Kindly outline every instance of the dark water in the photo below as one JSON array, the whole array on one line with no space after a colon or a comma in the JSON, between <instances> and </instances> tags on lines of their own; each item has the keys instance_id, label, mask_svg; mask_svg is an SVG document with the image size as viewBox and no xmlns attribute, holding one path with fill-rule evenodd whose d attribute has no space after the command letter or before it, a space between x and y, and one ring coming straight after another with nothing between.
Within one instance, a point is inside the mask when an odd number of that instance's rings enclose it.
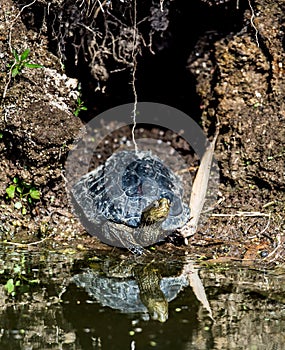
<instances>
[{"instance_id":1,"label":"dark water","mask_svg":"<svg viewBox=\"0 0 285 350\"><path fill-rule=\"evenodd\" d=\"M13 250L3 247L0 254L0 349L167 349L267 349L278 350L284 349L285 339L285 297L284 270L268 271L260 271L238 267L198 267L190 261L158 264L139 262L138 279L134 279L126 266L134 266L129 260L123 267L123 272L113 269L119 264L117 260L112 260L111 268L108 260L100 258L89 260L88 264L70 251L61 252L37 253ZM137 282L141 281L145 265L160 276L160 287L167 299L172 299L168 304L168 318L164 323L151 319L148 310L140 300ZM7 283L13 279L14 290L7 294ZM208 300L214 320L212 321L205 307ZM188 286L191 279L192 287Z\"/></svg>"}]
</instances>

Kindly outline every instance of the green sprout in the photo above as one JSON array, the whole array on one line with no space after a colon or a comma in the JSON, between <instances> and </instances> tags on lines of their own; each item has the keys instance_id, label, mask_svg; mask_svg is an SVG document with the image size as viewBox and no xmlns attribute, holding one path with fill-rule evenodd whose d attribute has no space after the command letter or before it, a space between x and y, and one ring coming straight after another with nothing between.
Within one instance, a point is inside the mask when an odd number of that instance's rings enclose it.
<instances>
[{"instance_id":1,"label":"green sprout","mask_svg":"<svg viewBox=\"0 0 285 350\"><path fill-rule=\"evenodd\" d=\"M29 184L25 182L17 177L14 177L13 182L14 183L10 185L6 188L6 192L7 196L6 198L11 200L15 198L19 199L19 200L15 202L14 206L16 209L20 209L22 210L22 214L26 214L27 210L25 204L26 203L27 203L31 206L35 204L35 201L40 199L40 191L35 188L36 187L31 184Z\"/></svg>"},{"instance_id":2,"label":"green sprout","mask_svg":"<svg viewBox=\"0 0 285 350\"><path fill-rule=\"evenodd\" d=\"M88 107L84 106L84 102L82 101L80 97L78 97L77 100L77 106L75 112L74 110L74 114L77 118L80 112L81 111L85 111L88 109L86 108Z\"/></svg>"},{"instance_id":3,"label":"green sprout","mask_svg":"<svg viewBox=\"0 0 285 350\"><path fill-rule=\"evenodd\" d=\"M11 70L11 76L14 78L21 73L24 68L43 68L43 66L42 65L30 63L30 62L28 58L30 51L30 49L26 49L22 54L18 54L16 50L13 49L12 52L14 57L14 61L9 65L8 66Z\"/></svg>"}]
</instances>

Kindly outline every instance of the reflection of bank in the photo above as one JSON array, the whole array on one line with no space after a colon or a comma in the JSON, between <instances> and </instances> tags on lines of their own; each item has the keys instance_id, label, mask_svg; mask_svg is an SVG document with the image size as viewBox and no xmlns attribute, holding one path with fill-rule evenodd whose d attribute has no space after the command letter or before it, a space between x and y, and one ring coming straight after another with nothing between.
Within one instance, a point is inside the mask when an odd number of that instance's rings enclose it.
<instances>
[{"instance_id":1,"label":"reflection of bank","mask_svg":"<svg viewBox=\"0 0 285 350\"><path fill-rule=\"evenodd\" d=\"M161 322L167 321L169 314L168 307L168 303L175 299L182 290L189 285L192 287L197 299L202 302L203 306L207 309L211 318L211 312L203 286L196 269L193 266L192 262L189 262L182 267L175 263L160 263L156 262L142 263L134 259L120 260L115 260L107 259L106 261L87 269L83 272L74 276L73 280L78 287L82 287L88 294L93 299L99 302L102 306L106 306L127 314L140 313L145 321L150 317Z\"/></svg>"}]
</instances>

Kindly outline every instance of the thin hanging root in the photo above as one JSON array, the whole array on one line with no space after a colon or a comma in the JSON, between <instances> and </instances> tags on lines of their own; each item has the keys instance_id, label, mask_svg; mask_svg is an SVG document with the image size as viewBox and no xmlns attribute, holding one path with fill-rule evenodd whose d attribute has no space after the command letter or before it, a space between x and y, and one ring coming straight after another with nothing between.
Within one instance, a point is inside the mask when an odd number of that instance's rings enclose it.
<instances>
[{"instance_id":1,"label":"thin hanging root","mask_svg":"<svg viewBox=\"0 0 285 350\"><path fill-rule=\"evenodd\" d=\"M11 24L9 30L9 37L8 41L9 49L11 53L13 52L12 43L12 30L14 25L17 20L21 15L24 10L25 9L33 5L36 1L37 0L33 0L32 2L22 7L15 18L11 21ZM12 77L12 70L14 67L14 63L10 68L8 76L8 80L4 88L4 90L2 96L2 100L4 100L6 96L8 88L10 84Z\"/></svg>"},{"instance_id":2,"label":"thin hanging root","mask_svg":"<svg viewBox=\"0 0 285 350\"><path fill-rule=\"evenodd\" d=\"M138 99L135 82L136 78L136 73L137 65L136 54L137 28L137 10L136 6L137 6L136 0L134 2L134 19L133 34L133 38L132 59L133 64L132 75L132 88L134 96L134 105L132 113L133 126L132 131L132 139L135 149L136 154L138 151L137 142L136 144L135 135L136 122L137 108Z\"/></svg>"},{"instance_id":3,"label":"thin hanging root","mask_svg":"<svg viewBox=\"0 0 285 350\"><path fill-rule=\"evenodd\" d=\"M135 139L136 120L137 108L138 98L136 90L135 82L136 66L136 59L135 56L133 61L134 65L132 75L132 86L134 97L134 105L132 113L133 126L132 129L132 139L135 149L136 154L138 152L138 148L137 143Z\"/></svg>"},{"instance_id":4,"label":"thin hanging root","mask_svg":"<svg viewBox=\"0 0 285 350\"><path fill-rule=\"evenodd\" d=\"M249 8L250 6L251 16L250 20L252 27L253 27L255 31L255 35L256 43L259 48L260 44L259 46L258 34L258 30L254 23L255 13L251 3L251 0L248 0Z\"/></svg>"}]
</instances>

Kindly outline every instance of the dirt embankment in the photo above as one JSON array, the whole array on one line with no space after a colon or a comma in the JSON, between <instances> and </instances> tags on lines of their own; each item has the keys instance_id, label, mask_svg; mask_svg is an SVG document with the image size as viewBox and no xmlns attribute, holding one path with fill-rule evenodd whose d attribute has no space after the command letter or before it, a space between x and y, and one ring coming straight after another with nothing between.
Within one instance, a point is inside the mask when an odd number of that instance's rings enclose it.
<instances>
[{"instance_id":1,"label":"dirt embankment","mask_svg":"<svg viewBox=\"0 0 285 350\"><path fill-rule=\"evenodd\" d=\"M270 255L269 261L284 251L284 192L285 188L284 175L285 140L284 67L285 63L284 46L284 2L280 1L273 2L260 0L251 3L255 6L245 12L243 28L237 33L233 33L216 41L212 34L201 39L189 60L189 67L197 80L197 91L202 100L203 116L205 128L209 127L214 120L220 121L220 131L216 151L216 155L220 163L222 179L220 213L226 215L213 219L211 229L216 239L229 240L229 247L218 251L218 255L232 255L238 251L245 260L264 253Z\"/></svg>"},{"instance_id":2,"label":"dirt embankment","mask_svg":"<svg viewBox=\"0 0 285 350\"><path fill-rule=\"evenodd\" d=\"M177 248L167 244L169 251L185 252L222 259L242 259L244 263L255 259L270 262L284 259L284 207L285 105L284 101L285 87L284 20L285 6L283 1L251 0L251 8L245 9L242 27L239 31L224 35L212 32L200 38L185 64L196 79L196 90L201 99L202 118L204 129L209 132L219 120L220 130L215 153L221 168L220 201L207 224L189 240L190 246ZM42 15L33 20L34 11L24 16L12 0L7 0L0 10L0 88L1 92L0 149L1 166L0 193L1 198L0 217L0 232L3 239L24 239L26 234L33 240L53 235L54 240L61 240L66 244L77 244L82 242L87 246L104 247L82 234L83 231L72 216L66 198L63 169L65 159L73 141L83 124L73 113L78 106L78 81L65 75L59 60L50 50L51 46L46 13L62 8L63 1L36 1L32 4L42 11ZM6 190L16 179L34 186L41 191L40 200L32 200L32 206L27 203L28 193L23 197L19 191L13 198L7 198ZM7 68L8 63L16 64L12 49L21 54L26 48L30 49L29 60L46 68L25 68L12 78L12 68ZM92 77L101 80L108 86L108 76L113 67L108 67L110 56L110 50L101 75L97 77L100 66L90 65L98 72ZM156 31L168 32L168 18L162 17L164 27L157 26L157 12L152 8L152 24L156 22ZM131 67L131 48L125 44L125 50L119 52L123 55L127 68ZM133 36L126 31L118 31L122 43L128 44ZM172 8L166 0L166 6L175 11L175 2L171 2ZM14 208L17 202L22 202L22 208ZM143 38L136 44L143 46ZM23 215L23 206L28 210ZM34 23L27 27L23 23Z\"/></svg>"},{"instance_id":3,"label":"dirt embankment","mask_svg":"<svg viewBox=\"0 0 285 350\"><path fill-rule=\"evenodd\" d=\"M31 239L47 229L55 230L57 225L56 212L61 209L67 214L64 210L66 206L64 183L62 174L65 158L70 147L83 123L73 113L76 108L76 100L78 96L78 80L67 77L61 69L59 59L49 51L47 37L44 25L41 31L28 30L21 20L19 9L13 1L7 1L1 5L0 14L0 24L1 40L0 44L1 56L0 88L1 92L1 118L0 122L1 140L0 146L1 168L0 192L1 202L0 232L3 239L17 238L17 234L27 232ZM45 68L31 68L22 66L16 76L12 78L12 68L23 63L24 59L17 62L11 51L16 50L19 57L27 49L31 49L28 57L29 63L41 65ZM28 184L41 191L40 200L32 200L32 206L27 202L29 195L24 183ZM20 184L15 192L14 198L7 198L6 190L17 178ZM22 208L17 208L15 204L21 202ZM58 233L62 231L62 226L57 228ZM64 216L65 220L61 218L62 224L68 220ZM23 215L23 207L28 212Z\"/></svg>"}]
</instances>

